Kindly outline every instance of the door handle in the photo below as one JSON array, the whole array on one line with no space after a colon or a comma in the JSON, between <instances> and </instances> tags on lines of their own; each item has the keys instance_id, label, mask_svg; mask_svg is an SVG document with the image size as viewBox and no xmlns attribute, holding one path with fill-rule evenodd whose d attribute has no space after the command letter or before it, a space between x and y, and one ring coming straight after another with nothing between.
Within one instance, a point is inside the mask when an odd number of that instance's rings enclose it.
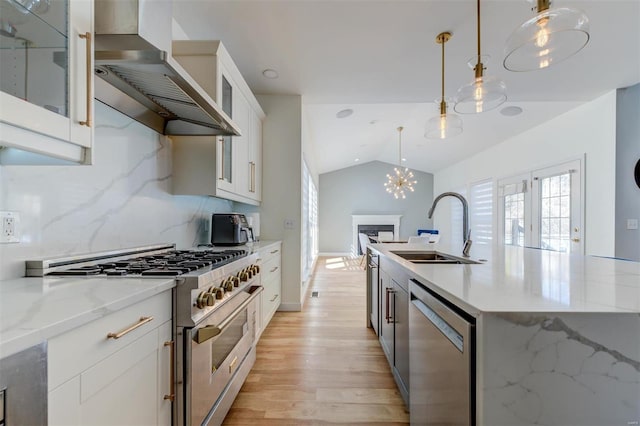
<instances>
[{"instance_id":1,"label":"door handle","mask_svg":"<svg viewBox=\"0 0 640 426\"><path fill-rule=\"evenodd\" d=\"M165 395L164 396L164 400L168 400L173 401L175 400L175 370L174 372L175 364L175 341L167 341L163 343L165 347L168 346L170 347L170 393Z\"/></svg>"},{"instance_id":2,"label":"door handle","mask_svg":"<svg viewBox=\"0 0 640 426\"><path fill-rule=\"evenodd\" d=\"M580 238L579 238L575 237L577 238L573 238L570 240L576 243L580 242Z\"/></svg>"},{"instance_id":3,"label":"door handle","mask_svg":"<svg viewBox=\"0 0 640 426\"><path fill-rule=\"evenodd\" d=\"M221 166L220 168L221 174L219 178L218 179L220 180L224 180L224 163L225 139L220 137L219 142L221 142L221 149L220 162Z\"/></svg>"},{"instance_id":4,"label":"door handle","mask_svg":"<svg viewBox=\"0 0 640 426\"><path fill-rule=\"evenodd\" d=\"M391 319L389 305L390 307L390 295L392 292L392 288L385 288L386 294L386 301L385 305L386 313L385 317L387 324L389 324Z\"/></svg>"},{"instance_id":5,"label":"door handle","mask_svg":"<svg viewBox=\"0 0 640 426\"><path fill-rule=\"evenodd\" d=\"M86 40L86 110L86 121L79 121L79 124L83 126L92 127L93 123L92 114L92 110L91 108L93 99L92 86L93 73L92 66L92 36L90 32L87 32L83 34L79 34L79 37Z\"/></svg>"},{"instance_id":6,"label":"door handle","mask_svg":"<svg viewBox=\"0 0 640 426\"><path fill-rule=\"evenodd\" d=\"M152 321L154 319L152 315L148 317L140 317L139 321L133 325L117 333L113 332L108 333L107 336L108 339L118 339L131 332L142 326L147 323Z\"/></svg>"}]
</instances>

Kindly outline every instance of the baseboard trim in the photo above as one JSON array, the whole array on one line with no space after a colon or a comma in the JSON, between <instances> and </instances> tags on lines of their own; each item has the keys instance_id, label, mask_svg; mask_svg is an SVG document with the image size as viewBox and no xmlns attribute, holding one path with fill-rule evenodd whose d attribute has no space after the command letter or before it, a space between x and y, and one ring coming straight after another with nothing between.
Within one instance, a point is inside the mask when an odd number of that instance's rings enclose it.
<instances>
[{"instance_id":1,"label":"baseboard trim","mask_svg":"<svg viewBox=\"0 0 640 426\"><path fill-rule=\"evenodd\" d=\"M281 303L278 309L277 310L281 312L299 312L301 311L302 307L300 303Z\"/></svg>"},{"instance_id":2,"label":"baseboard trim","mask_svg":"<svg viewBox=\"0 0 640 426\"><path fill-rule=\"evenodd\" d=\"M352 257L352 254L349 252L322 252L318 254L318 257Z\"/></svg>"}]
</instances>

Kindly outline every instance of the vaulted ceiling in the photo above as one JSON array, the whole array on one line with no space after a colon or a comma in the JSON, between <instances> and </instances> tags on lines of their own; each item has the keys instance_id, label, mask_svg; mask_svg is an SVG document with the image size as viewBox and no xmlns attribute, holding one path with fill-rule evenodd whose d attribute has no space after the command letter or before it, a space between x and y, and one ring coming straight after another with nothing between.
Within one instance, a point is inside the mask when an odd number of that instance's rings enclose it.
<instances>
[{"instance_id":1,"label":"vaulted ceiling","mask_svg":"<svg viewBox=\"0 0 640 426\"><path fill-rule=\"evenodd\" d=\"M446 46L446 95L453 97L459 87L473 79L473 72L466 64L476 53L476 2L472 0L418 1L320 1L308 0L286 1L225 1L175 0L173 17L189 39L221 39L253 91L262 94L302 94L309 133L314 146L317 171L323 173L367 161L377 160L395 163L398 157L398 126L403 126L403 154L409 167L429 172L436 171L591 100L611 90L640 82L640 1L591 0L575 1L557 0L553 6L579 8L589 16L591 39L585 48L572 58L542 71L519 73L508 72L502 65L504 43L513 30L532 15L531 3L524 0L482 1L482 51L490 56L485 75L496 75L507 83L508 101L501 108L478 115L463 115L464 131L462 135L446 141L427 140L423 137L425 122L438 113L434 101L440 94L441 50L434 37L442 31L451 31L453 36ZM508 106L520 106L524 112L516 116L504 116L499 110ZM261 72L266 69L276 69L280 78L267 80ZM335 114L346 107L355 112L347 118L338 119Z\"/></svg>"}]
</instances>

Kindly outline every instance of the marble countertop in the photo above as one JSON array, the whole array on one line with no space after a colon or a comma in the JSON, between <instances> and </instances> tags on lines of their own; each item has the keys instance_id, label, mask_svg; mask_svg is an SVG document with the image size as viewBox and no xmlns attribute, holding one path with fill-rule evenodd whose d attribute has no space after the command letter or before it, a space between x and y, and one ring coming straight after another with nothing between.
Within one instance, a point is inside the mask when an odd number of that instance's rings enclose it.
<instances>
[{"instance_id":1,"label":"marble countertop","mask_svg":"<svg viewBox=\"0 0 640 426\"><path fill-rule=\"evenodd\" d=\"M0 358L4 357L79 326L146 299L154 295L170 289L175 286L175 280L171 278L124 278L120 277L100 278L23 278L0 281Z\"/></svg>"},{"instance_id":2,"label":"marble countertop","mask_svg":"<svg viewBox=\"0 0 640 426\"><path fill-rule=\"evenodd\" d=\"M371 244L372 248L408 270L410 274L431 289L473 314L484 312L583 312L616 313L629 312L640 313L640 263L592 256L572 255L543 250L508 246L473 245L470 255L472 260L487 259L482 264L414 264L392 253L398 251L430 250L461 257L462 248L433 244Z\"/></svg>"}]
</instances>

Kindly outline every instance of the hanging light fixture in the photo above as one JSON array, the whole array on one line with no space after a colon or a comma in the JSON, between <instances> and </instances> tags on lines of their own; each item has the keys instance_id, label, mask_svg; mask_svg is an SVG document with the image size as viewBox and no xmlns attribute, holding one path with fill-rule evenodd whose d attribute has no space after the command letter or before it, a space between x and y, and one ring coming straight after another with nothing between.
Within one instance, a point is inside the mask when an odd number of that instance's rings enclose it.
<instances>
[{"instance_id":1,"label":"hanging light fixture","mask_svg":"<svg viewBox=\"0 0 640 426\"><path fill-rule=\"evenodd\" d=\"M430 119L427 124L427 129L425 133L426 138L434 138L444 139L448 137L452 137L462 133L463 128L461 118L454 114L447 114L447 100L445 97L445 44L453 35L449 32L442 32L436 38L436 42L442 45L442 63L441 96L439 100L439 104L440 114Z\"/></svg>"},{"instance_id":2,"label":"hanging light fixture","mask_svg":"<svg viewBox=\"0 0 640 426\"><path fill-rule=\"evenodd\" d=\"M481 56L480 5L480 0L477 0L477 56L473 58L469 61L469 66L475 71L475 77L472 82L460 88L457 95L458 100L454 108L456 112L465 114L480 113L494 109L506 101L506 84L501 80L495 77L485 77L483 59L488 59L488 56Z\"/></svg>"},{"instance_id":3,"label":"hanging light fixture","mask_svg":"<svg viewBox=\"0 0 640 426\"><path fill-rule=\"evenodd\" d=\"M406 197L405 190L412 192L414 191L413 185L417 183L417 181L413 179L413 174L406 166L403 171L401 165L402 160L401 141L401 133L404 127L398 127L397 129L399 133L399 149L398 166L394 168L394 174L387 174L388 181L384 185L387 192L393 194L396 200L400 198L405 199Z\"/></svg>"},{"instance_id":4,"label":"hanging light fixture","mask_svg":"<svg viewBox=\"0 0 640 426\"><path fill-rule=\"evenodd\" d=\"M507 70L519 72L536 70L545 68L571 57L583 48L589 40L589 19L583 12L569 8L561 8L549 9L551 0L537 0L537 15L520 25L507 40L503 65Z\"/></svg>"}]
</instances>

